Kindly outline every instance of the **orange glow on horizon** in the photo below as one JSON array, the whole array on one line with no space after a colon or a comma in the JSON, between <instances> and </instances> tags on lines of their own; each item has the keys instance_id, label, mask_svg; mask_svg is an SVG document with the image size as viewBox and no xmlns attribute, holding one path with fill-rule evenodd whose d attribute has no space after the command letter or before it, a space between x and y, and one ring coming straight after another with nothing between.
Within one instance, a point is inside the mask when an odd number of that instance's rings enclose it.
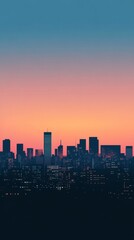
<instances>
[{"instance_id":1,"label":"orange glow on horizon","mask_svg":"<svg viewBox=\"0 0 134 240\"><path fill-rule=\"evenodd\" d=\"M59 143L61 138L64 146L73 145L78 142L80 138L85 138L88 140L88 136L96 136L100 139L100 144L121 144L124 152L125 145L134 145L134 116L133 109L134 97L133 93L134 85L134 77L133 66L128 66L124 67L115 65L111 67L105 64L101 65L90 65L75 66L73 70L73 65L63 66L61 62L57 67L45 65L44 69L42 64L40 68L31 65L20 67L12 66L7 70L3 68L0 73L0 79L2 79L1 88L1 100L0 104L1 114L0 124L1 128L0 133L0 141L6 138L10 138L12 142L12 148L14 152L16 143L24 143L25 149L28 147L43 149L43 132L49 129L53 134L53 152Z\"/></svg>"}]
</instances>

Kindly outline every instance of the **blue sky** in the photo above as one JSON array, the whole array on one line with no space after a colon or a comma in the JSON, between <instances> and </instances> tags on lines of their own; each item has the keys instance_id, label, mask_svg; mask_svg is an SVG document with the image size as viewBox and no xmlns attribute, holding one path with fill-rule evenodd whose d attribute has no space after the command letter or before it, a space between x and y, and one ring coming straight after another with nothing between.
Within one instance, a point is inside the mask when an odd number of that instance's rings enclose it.
<instances>
[{"instance_id":1,"label":"blue sky","mask_svg":"<svg viewBox=\"0 0 134 240\"><path fill-rule=\"evenodd\" d=\"M17 0L2 0L0 4L0 48L5 48L9 49L16 48L24 48L29 46L46 48L50 46L50 48L55 46L57 47L66 44L69 46L84 45L88 47L90 44L98 46L98 42L102 46L121 45L130 48L130 45L133 46L134 34L134 1L130 0L78 0L25 0L21 1Z\"/></svg>"}]
</instances>

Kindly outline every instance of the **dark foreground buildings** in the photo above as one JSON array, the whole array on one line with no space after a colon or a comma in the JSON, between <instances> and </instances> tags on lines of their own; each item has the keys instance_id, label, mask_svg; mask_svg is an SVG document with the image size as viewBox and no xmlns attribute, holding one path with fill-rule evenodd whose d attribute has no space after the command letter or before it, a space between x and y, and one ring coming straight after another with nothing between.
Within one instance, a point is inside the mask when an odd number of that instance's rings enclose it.
<instances>
[{"instance_id":1,"label":"dark foreground buildings","mask_svg":"<svg viewBox=\"0 0 134 240\"><path fill-rule=\"evenodd\" d=\"M99 141L97 137L93 137L89 138L89 149L86 148L86 139L80 139L79 143L75 146L67 146L67 154L63 155L63 146L61 141L54 154L52 154L52 134L49 132L44 132L44 153L42 149L36 149L28 148L26 153L25 153L23 144L17 144L17 153L16 158L11 151L9 138L3 142L3 148L0 154L0 215L1 237L3 233L4 239L8 239L16 236L23 239L27 237L32 240L35 237L39 239L91 239L95 240L102 239L125 239L130 240L134 239L134 182L134 160L132 150L132 146L127 146L125 154L121 153L121 149L120 145L102 145L99 152Z\"/></svg>"},{"instance_id":2,"label":"dark foreground buildings","mask_svg":"<svg viewBox=\"0 0 134 240\"><path fill-rule=\"evenodd\" d=\"M101 145L99 150L99 141L97 137L89 137L89 152L86 147L86 139L80 139L79 143L75 146L67 146L67 153L64 157L63 150L63 146L61 142L55 151L55 154L52 154L52 132L44 132L44 153L42 149L36 149L34 154L34 148L28 148L26 153L25 153L23 144L17 144L17 153L15 158L10 148L10 140L6 138L3 142L3 150L0 154L0 197L18 196L23 195L28 196L34 193L49 191L74 192L74 193L79 191L84 194L99 194L101 197L119 199L134 199L134 161L132 149L132 146L126 146L126 154L121 153L121 145Z\"/></svg>"}]
</instances>

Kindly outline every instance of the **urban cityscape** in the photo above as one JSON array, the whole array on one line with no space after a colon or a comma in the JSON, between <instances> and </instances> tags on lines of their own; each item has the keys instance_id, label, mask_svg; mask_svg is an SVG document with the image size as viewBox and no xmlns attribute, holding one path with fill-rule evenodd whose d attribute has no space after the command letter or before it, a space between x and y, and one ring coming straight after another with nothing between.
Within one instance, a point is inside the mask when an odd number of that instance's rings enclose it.
<instances>
[{"instance_id":1,"label":"urban cityscape","mask_svg":"<svg viewBox=\"0 0 134 240\"><path fill-rule=\"evenodd\" d=\"M134 240L134 113L133 109L134 105L134 1L129 0L28 0L0 0L0 7L0 239L4 240L8 239L70 240Z\"/></svg>"},{"instance_id":2,"label":"urban cityscape","mask_svg":"<svg viewBox=\"0 0 134 240\"><path fill-rule=\"evenodd\" d=\"M96 136L88 139L80 139L78 144L75 146L67 146L66 153L64 157L62 141L61 141L55 150L53 155L52 152L52 132L44 132L43 139L44 149L38 149L28 148L25 152L23 143L16 143L16 154L11 151L11 139L4 139L2 143L3 147L2 151L0 153L0 198L10 198L14 197L19 198L49 192L63 192L66 194L73 194L76 196L80 193L81 197L86 195L95 196L105 199L109 199L130 200L134 199L134 167L133 146L126 146L126 152L122 154L120 145L100 145L99 140ZM88 145L88 149L85 147Z\"/></svg>"}]
</instances>

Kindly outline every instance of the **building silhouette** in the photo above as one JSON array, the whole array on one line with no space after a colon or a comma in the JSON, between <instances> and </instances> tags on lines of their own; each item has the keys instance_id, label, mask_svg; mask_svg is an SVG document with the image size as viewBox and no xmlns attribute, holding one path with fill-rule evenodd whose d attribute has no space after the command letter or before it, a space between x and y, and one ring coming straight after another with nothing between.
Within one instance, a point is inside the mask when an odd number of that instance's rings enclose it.
<instances>
[{"instance_id":1,"label":"building silhouette","mask_svg":"<svg viewBox=\"0 0 134 240\"><path fill-rule=\"evenodd\" d=\"M17 143L16 148L16 154L17 152L16 157L19 161L23 160L21 159L25 157L25 153L23 147L23 143Z\"/></svg>"},{"instance_id":2,"label":"building silhouette","mask_svg":"<svg viewBox=\"0 0 134 240\"><path fill-rule=\"evenodd\" d=\"M28 159L32 159L33 157L33 148L27 148L27 157Z\"/></svg>"},{"instance_id":3,"label":"building silhouette","mask_svg":"<svg viewBox=\"0 0 134 240\"><path fill-rule=\"evenodd\" d=\"M97 137L89 137L89 152L86 148L86 139L80 139L77 147L74 145L67 146L67 154L63 156L63 147L62 142L55 150L55 155L51 153L52 141L52 132L44 132L44 149L35 149L35 154L33 154L33 148L27 148L27 154L25 154L23 144L21 143L17 144L17 154L15 159L14 157L14 153L10 152L10 140L8 139L3 140L3 150L0 154L0 196L4 197L11 196L31 196L37 193L45 193L49 191L58 191L72 193L88 194L96 196L104 194L109 199L134 199L134 169L133 146L126 146L126 153L121 153L121 145L101 145L101 154L99 154L99 141Z\"/></svg>"},{"instance_id":4,"label":"building silhouette","mask_svg":"<svg viewBox=\"0 0 134 240\"><path fill-rule=\"evenodd\" d=\"M58 149L56 148L54 152L55 157L59 156L58 155Z\"/></svg>"},{"instance_id":5,"label":"building silhouette","mask_svg":"<svg viewBox=\"0 0 134 240\"><path fill-rule=\"evenodd\" d=\"M43 155L43 150L41 149L35 149L35 157L39 157Z\"/></svg>"},{"instance_id":6,"label":"building silhouette","mask_svg":"<svg viewBox=\"0 0 134 240\"><path fill-rule=\"evenodd\" d=\"M10 139L6 139L4 140L3 141L3 152L4 154L8 154L10 151Z\"/></svg>"},{"instance_id":7,"label":"building silhouette","mask_svg":"<svg viewBox=\"0 0 134 240\"><path fill-rule=\"evenodd\" d=\"M101 145L101 156L104 157L116 157L114 156L119 157L121 153L121 146L119 145Z\"/></svg>"},{"instance_id":8,"label":"building silhouette","mask_svg":"<svg viewBox=\"0 0 134 240\"><path fill-rule=\"evenodd\" d=\"M76 152L77 154L76 150L76 147L74 146L67 146L67 157L72 159L76 157Z\"/></svg>"},{"instance_id":9,"label":"building silhouette","mask_svg":"<svg viewBox=\"0 0 134 240\"><path fill-rule=\"evenodd\" d=\"M80 139L79 146L79 147L84 153L86 150L86 139Z\"/></svg>"},{"instance_id":10,"label":"building silhouette","mask_svg":"<svg viewBox=\"0 0 134 240\"><path fill-rule=\"evenodd\" d=\"M20 155L22 156L23 154L23 144L19 143L18 145L17 143L17 156Z\"/></svg>"},{"instance_id":11,"label":"building silhouette","mask_svg":"<svg viewBox=\"0 0 134 240\"><path fill-rule=\"evenodd\" d=\"M99 141L97 137L89 137L89 153L96 156L99 154Z\"/></svg>"},{"instance_id":12,"label":"building silhouette","mask_svg":"<svg viewBox=\"0 0 134 240\"><path fill-rule=\"evenodd\" d=\"M58 147L57 152L59 159L62 159L63 157L63 146L61 141L60 140L60 145Z\"/></svg>"},{"instance_id":13,"label":"building silhouette","mask_svg":"<svg viewBox=\"0 0 134 240\"><path fill-rule=\"evenodd\" d=\"M51 161L52 149L52 133L50 132L44 132L44 154L45 164L48 164L49 165Z\"/></svg>"},{"instance_id":14,"label":"building silhouette","mask_svg":"<svg viewBox=\"0 0 134 240\"><path fill-rule=\"evenodd\" d=\"M133 156L133 147L131 146L126 146L126 159L131 159Z\"/></svg>"}]
</instances>

